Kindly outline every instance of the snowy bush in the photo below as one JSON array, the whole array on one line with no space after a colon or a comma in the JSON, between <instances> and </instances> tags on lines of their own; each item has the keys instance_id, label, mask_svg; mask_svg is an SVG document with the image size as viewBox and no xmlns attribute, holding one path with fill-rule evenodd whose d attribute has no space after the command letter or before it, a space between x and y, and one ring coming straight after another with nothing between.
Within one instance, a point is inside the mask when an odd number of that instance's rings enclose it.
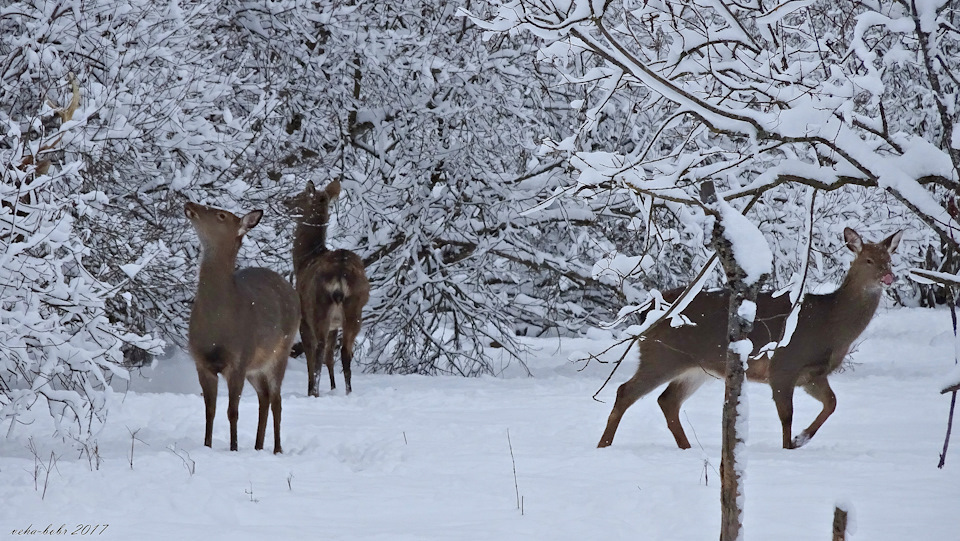
<instances>
[{"instance_id":1,"label":"snowy bush","mask_svg":"<svg viewBox=\"0 0 960 541\"><path fill-rule=\"evenodd\" d=\"M102 193L80 193L79 162L61 164L61 168L51 168L49 163L40 162L41 150L59 139L58 133L29 141L22 129L35 127L29 123L22 125L0 113L6 136L0 155L3 173L0 183L0 358L0 423L12 431L18 423L30 424L50 418L56 434L83 442L97 433L105 418L112 395L110 383L115 376L126 380L128 372L121 366L123 346L134 344L148 350L158 345L146 338L128 332L108 319L105 302L116 294L117 288L92 276L85 265L89 250L75 227L75 217L89 211L88 202L100 198Z\"/></svg>"},{"instance_id":2,"label":"snowy bush","mask_svg":"<svg viewBox=\"0 0 960 541\"><path fill-rule=\"evenodd\" d=\"M951 21L956 9L946 4L802 2L769 9L759 2L530 2L519 0L499 4L479 20L493 32L524 30L542 39L541 55L584 95L574 103L584 111L583 122L551 145L579 170L580 193L591 199L622 193L634 198L637 211L620 221L646 238L644 251L622 253L627 257L647 256L648 265L624 277L628 283L644 283L644 275L666 276L664 266L688 267L676 276L696 275L709 255L703 248L703 206L698 193L703 180L715 182L722 197L741 209L766 234L775 254L774 283L784 287L809 260L813 282L835 281L845 269L840 230L850 224L873 240L906 226L908 240L898 259L901 269L919 262L924 248L939 239L954 246L950 198L960 184L960 157L953 133L959 118L955 103L958 36Z\"/></svg>"},{"instance_id":3,"label":"snowy bush","mask_svg":"<svg viewBox=\"0 0 960 541\"><path fill-rule=\"evenodd\" d=\"M266 4L194 2L171 3L61 0L13 2L2 21L11 112L37 103L37 89L47 92L60 86L69 71L75 72L85 98L76 125L60 144L65 159L81 161L82 190L105 194L89 204L100 211L77 216L79 227L89 232L87 260L99 280L123 284L128 296L107 299L109 318L137 332L152 332L183 346L199 248L182 217L182 204L189 199L235 210L266 208L266 217L245 245L240 259L289 273L289 248L293 222L276 201L300 190L308 178L320 184L342 176L345 190L330 237L332 246L354 249L364 257L375 289L367 316L365 362L374 371L479 374L493 371L486 350L494 342L516 354L515 332L575 331L602 318L617 305L618 290L591 277L590 268L603 252L604 228L597 225L630 205L628 198L588 204L572 196L570 177L562 159L538 155L540 140L557 137L578 113L566 105L573 97L553 84L554 69L538 62L529 38L483 41L481 31L457 13L457 3L431 5L416 1L356 4L286 0ZM145 359L142 350L126 350L131 363ZM535 107L547 114L528 114Z\"/></svg>"},{"instance_id":4,"label":"snowy bush","mask_svg":"<svg viewBox=\"0 0 960 541\"><path fill-rule=\"evenodd\" d=\"M18 0L2 9L0 45L6 114L26 119L47 96L63 95L68 72L75 72L84 100L53 156L57 164L78 162L79 191L103 194L85 203L97 212L77 213L75 226L85 232L87 269L101 282L122 285L122 293L105 299L108 318L125 329L183 346L195 278L198 244L182 216L182 204L189 199L239 211L264 207L266 215L241 252L241 263L267 266L289 275L293 219L276 203L311 180L319 184L340 176L346 191L334 211L330 245L358 251L374 284L361 363L378 371L475 374L493 372L487 350L492 343L518 355L515 334L571 333L612 318L621 305L639 302L649 290L687 283L706 260L698 206L688 204L700 179L712 177L738 208L768 187L750 212L775 249L774 283L784 286L801 266L795 254L809 233L815 237L812 269L818 282L838 277L843 265L839 231L852 223L870 239L905 225L917 228L915 190L876 190L882 176L867 158L851 165L840 158L854 155L816 134L800 138L773 130L710 129L722 116L728 123L743 109L772 122L785 110L800 119L815 104L838 104L833 124L872 144L887 164L912 147L898 141L916 119L925 136L944 135L936 97L949 95L952 82L875 94L877 77L891 89L902 82L889 73L901 68L914 75L929 71L902 51L918 51L916 42L886 34L867 48L888 47L886 71L869 70L861 57L849 58L835 44L822 60L802 40L833 23L826 3L803 8L817 15L807 24L796 11L766 22L775 32L748 23L745 35L716 43L701 39L723 26L725 18L696 18L712 8L690 4L672 20L668 7L657 2L632 12L610 2L602 19L643 26L629 35L614 33L631 51L662 60L658 74L679 69L675 85L701 100L682 105L641 78L631 57L612 63L578 33L582 20L558 33L487 33L457 11L466 7L492 19L496 9L470 2L425 3L415 0L350 4L293 0L262 3ZM919 190L942 197L955 181L933 159ZM817 195L813 229L802 231L808 198L793 176L836 191ZM882 34L883 26L862 26L860 34L847 17L831 31L838 43ZM716 73L694 61L701 54L729 55L736 48L739 69ZM780 73L779 99L757 89L760 65ZM132 346L123 351L132 365L147 360L144 350ZM810 73L780 67L770 58L786 58L787 66L823 65ZM934 242L934 235L915 229L908 242ZM807 83L816 84L818 101L805 100ZM953 37L943 34L937 41L947 53ZM645 264L626 270L621 263L635 259ZM887 132L870 132L885 119ZM755 15L738 7L737 18ZM957 55L942 54L948 67Z\"/></svg>"}]
</instances>

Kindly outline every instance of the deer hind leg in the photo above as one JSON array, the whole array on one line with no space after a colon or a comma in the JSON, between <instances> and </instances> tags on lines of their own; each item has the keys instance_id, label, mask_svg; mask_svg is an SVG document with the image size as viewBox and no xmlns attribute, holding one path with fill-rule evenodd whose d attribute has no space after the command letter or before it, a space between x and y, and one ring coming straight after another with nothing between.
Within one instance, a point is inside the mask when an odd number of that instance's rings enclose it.
<instances>
[{"instance_id":1,"label":"deer hind leg","mask_svg":"<svg viewBox=\"0 0 960 541\"><path fill-rule=\"evenodd\" d=\"M351 380L351 366L355 341L361 327L361 317L360 310L345 310L345 314L342 332L341 343L341 360L344 373L346 392L348 394L352 393Z\"/></svg>"},{"instance_id":2,"label":"deer hind leg","mask_svg":"<svg viewBox=\"0 0 960 541\"><path fill-rule=\"evenodd\" d=\"M201 388L205 406L205 428L204 445L207 447L212 447L212 443L213 423L216 411L216 403L218 388L217 374L198 364L197 366L199 381Z\"/></svg>"},{"instance_id":3,"label":"deer hind leg","mask_svg":"<svg viewBox=\"0 0 960 541\"><path fill-rule=\"evenodd\" d=\"M306 357L308 377L308 396L319 397L318 384L319 377L317 361L318 344L310 323L305 316L301 322L300 328L301 340L304 353Z\"/></svg>"},{"instance_id":4,"label":"deer hind leg","mask_svg":"<svg viewBox=\"0 0 960 541\"><path fill-rule=\"evenodd\" d=\"M829 384L825 375L814 379L802 387L806 392L822 403L823 407L820 413L811 424L811 425L793 440L794 447L798 448L805 444L812 438L822 425L832 414L835 411L837 404L836 396Z\"/></svg>"},{"instance_id":5,"label":"deer hind leg","mask_svg":"<svg viewBox=\"0 0 960 541\"><path fill-rule=\"evenodd\" d=\"M323 341L323 361L329 373L330 385L330 389L333 390L336 388L335 382L334 365L334 347L336 343L337 335L337 330L335 329L324 334L327 335Z\"/></svg>"},{"instance_id":6,"label":"deer hind leg","mask_svg":"<svg viewBox=\"0 0 960 541\"><path fill-rule=\"evenodd\" d=\"M616 399L605 429L598 444L598 448L607 447L612 444L616 431L623 415L628 408L640 398L652 391L662 384L673 379L683 372L689 365L679 368L669 369L658 357L663 356L654 354L654 348L645 349L641 346L641 358L640 365L633 377L618 388Z\"/></svg>"},{"instance_id":7,"label":"deer hind leg","mask_svg":"<svg viewBox=\"0 0 960 541\"><path fill-rule=\"evenodd\" d=\"M679 414L683 402L693 394L709 378L709 374L700 368L696 368L688 371L672 381L658 398L658 403L665 417L669 429L673 435L679 448L688 450L691 446L686 436L680 421Z\"/></svg>"}]
</instances>

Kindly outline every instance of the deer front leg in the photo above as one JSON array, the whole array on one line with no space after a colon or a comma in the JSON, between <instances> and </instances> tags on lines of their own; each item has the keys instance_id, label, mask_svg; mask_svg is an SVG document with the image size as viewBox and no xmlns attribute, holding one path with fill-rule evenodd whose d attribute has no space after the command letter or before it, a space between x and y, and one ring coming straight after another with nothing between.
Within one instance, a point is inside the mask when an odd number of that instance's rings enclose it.
<instances>
[{"instance_id":1,"label":"deer front leg","mask_svg":"<svg viewBox=\"0 0 960 541\"><path fill-rule=\"evenodd\" d=\"M809 383L803 386L804 390L813 397L822 403L823 407L820 413L811 424L811 425L793 440L794 447L799 448L810 440L822 425L832 414L836 409L837 403L836 396L829 385L826 376L822 376L816 378Z\"/></svg>"},{"instance_id":2,"label":"deer front leg","mask_svg":"<svg viewBox=\"0 0 960 541\"><path fill-rule=\"evenodd\" d=\"M287 363L287 359L285 355L281 355L276 363L272 377L268 378L267 383L268 392L273 419L274 439L274 454L282 453L280 430L282 408L281 405L281 391L282 381L286 371Z\"/></svg>"},{"instance_id":3,"label":"deer front leg","mask_svg":"<svg viewBox=\"0 0 960 541\"><path fill-rule=\"evenodd\" d=\"M258 424L255 445L255 450L262 450L265 437L266 424L269 408L269 387L266 379L262 376L257 376L249 380L258 394L259 409Z\"/></svg>"},{"instance_id":4,"label":"deer front leg","mask_svg":"<svg viewBox=\"0 0 960 541\"><path fill-rule=\"evenodd\" d=\"M242 390L244 380L242 375L234 374L230 373L227 377L228 397L228 408L227 413L230 426L230 440L231 438L230 451L238 451L238 439L237 426L239 405L239 401Z\"/></svg>"},{"instance_id":5,"label":"deer front leg","mask_svg":"<svg viewBox=\"0 0 960 541\"><path fill-rule=\"evenodd\" d=\"M212 447L212 441L213 425L216 409L217 387L218 383L217 378L217 374L198 364L197 367L199 380L205 405L205 428L204 445L208 447Z\"/></svg>"},{"instance_id":6,"label":"deer front leg","mask_svg":"<svg viewBox=\"0 0 960 541\"><path fill-rule=\"evenodd\" d=\"M281 439L280 435L281 413L282 409L281 404L281 398L279 389L276 389L272 394L270 399L274 426L274 454L278 454L282 453Z\"/></svg>"},{"instance_id":7,"label":"deer front leg","mask_svg":"<svg viewBox=\"0 0 960 541\"><path fill-rule=\"evenodd\" d=\"M771 385L773 397L782 426L782 441L784 449L790 449L794 448L794 443L792 437L793 401L794 385L792 380L781 381L777 382L771 378Z\"/></svg>"}]
</instances>

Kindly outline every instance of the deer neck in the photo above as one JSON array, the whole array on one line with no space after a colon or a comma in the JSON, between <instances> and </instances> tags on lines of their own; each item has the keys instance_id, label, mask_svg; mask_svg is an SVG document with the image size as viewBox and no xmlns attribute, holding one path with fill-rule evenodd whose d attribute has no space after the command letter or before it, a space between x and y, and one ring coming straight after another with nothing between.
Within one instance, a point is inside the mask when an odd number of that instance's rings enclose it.
<instances>
[{"instance_id":1,"label":"deer neck","mask_svg":"<svg viewBox=\"0 0 960 541\"><path fill-rule=\"evenodd\" d=\"M236 264L238 246L234 248L222 248L204 246L200 264L197 293L195 303L195 311L205 311L207 306L215 306L219 308L229 307L235 297L235 285L233 275Z\"/></svg>"},{"instance_id":2,"label":"deer neck","mask_svg":"<svg viewBox=\"0 0 960 541\"><path fill-rule=\"evenodd\" d=\"M299 222L296 230L293 249L293 260L295 269L299 269L310 258L327 251L326 241L329 213L323 210L311 209Z\"/></svg>"},{"instance_id":3,"label":"deer neck","mask_svg":"<svg viewBox=\"0 0 960 541\"><path fill-rule=\"evenodd\" d=\"M851 270L838 290L832 294L831 313L828 319L835 328L844 330L851 334L851 341L861 334L873 317L878 307L882 293L882 287L878 281L872 280L860 275L855 270Z\"/></svg>"}]
</instances>

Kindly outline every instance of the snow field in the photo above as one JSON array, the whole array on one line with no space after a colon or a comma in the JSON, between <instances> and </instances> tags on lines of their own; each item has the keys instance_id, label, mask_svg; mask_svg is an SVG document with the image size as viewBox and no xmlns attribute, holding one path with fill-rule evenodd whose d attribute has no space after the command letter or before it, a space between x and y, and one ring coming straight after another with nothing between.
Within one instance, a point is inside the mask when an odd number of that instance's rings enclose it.
<instances>
[{"instance_id":1,"label":"snow field","mask_svg":"<svg viewBox=\"0 0 960 541\"><path fill-rule=\"evenodd\" d=\"M307 398L304 361L292 360L284 386L282 435L284 455L271 455L269 427L265 452L252 451L258 401L248 384L239 409L240 452L229 453L225 387L222 380L212 449L203 448L203 405L192 364L184 355L158 362L151 381L136 380L98 438L101 466L95 470L68 445L54 442L44 426L18 426L0 445L0 539L28 526L42 531L47 525L110 524L102 539L336 539L391 540L608 539L697 540L716 538L719 525L719 469L721 382L708 383L685 404L681 417L695 447L687 451L677 450L652 393L628 410L612 448L595 449L618 385L629 377L637 362L632 356L594 402L591 397L608 373L609 365L590 364L581 373L568 359L602 351L612 341L595 332L590 339L530 340L532 378L521 377L519 368L497 378L354 375L354 394L324 393L319 399ZM943 375L953 368L953 345L948 312L905 309L881 312L868 329L847 370L830 378L838 397L838 410L805 448L791 451L780 449L780 427L767 386L747 384L750 417L746 461L745 539L829 540L834 503L849 502L856 529L852 540L957 539L960 531L960 443L955 442L944 471L935 468L945 429L949 398L938 394ZM34 490L35 459L28 448L30 436L44 461L54 452L59 458L42 500L43 471ZM819 410L819 403L797 392L794 432L806 427ZM131 469L129 463L131 430L139 430ZM518 475L515 488L507 429L510 435ZM180 457L188 454L196 469L191 475ZM523 515L516 507L517 488L523 499Z\"/></svg>"}]
</instances>

